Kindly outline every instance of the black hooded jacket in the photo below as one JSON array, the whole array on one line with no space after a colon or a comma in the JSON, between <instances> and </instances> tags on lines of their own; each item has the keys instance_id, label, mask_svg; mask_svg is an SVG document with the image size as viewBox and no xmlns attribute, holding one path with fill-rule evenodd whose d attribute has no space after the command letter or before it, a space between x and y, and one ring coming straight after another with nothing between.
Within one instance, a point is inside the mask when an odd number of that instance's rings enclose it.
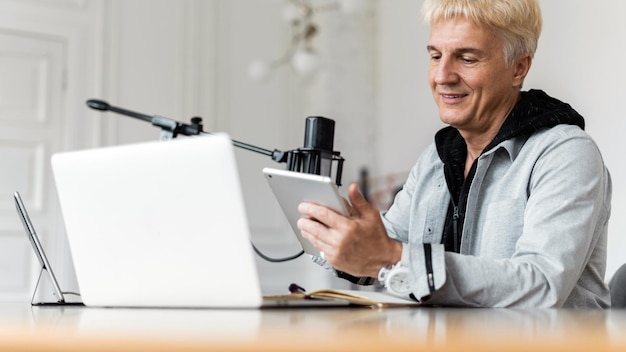
<instances>
[{"instance_id":1,"label":"black hooded jacket","mask_svg":"<svg viewBox=\"0 0 626 352\"><path fill-rule=\"evenodd\" d=\"M446 219L442 240L446 250L458 252L461 239L468 193L476 170L476 160L472 166L467 178L464 178L465 163L467 155L467 145L457 129L449 126L438 131L434 138L438 154L444 165L447 185L451 195L451 202ZM509 114L496 136L482 152L489 150L503 141L516 137L528 138L536 131L562 124L576 125L584 130L585 124L583 117L573 109L570 105L549 96L541 90L531 90L520 93L520 99Z\"/></svg>"}]
</instances>

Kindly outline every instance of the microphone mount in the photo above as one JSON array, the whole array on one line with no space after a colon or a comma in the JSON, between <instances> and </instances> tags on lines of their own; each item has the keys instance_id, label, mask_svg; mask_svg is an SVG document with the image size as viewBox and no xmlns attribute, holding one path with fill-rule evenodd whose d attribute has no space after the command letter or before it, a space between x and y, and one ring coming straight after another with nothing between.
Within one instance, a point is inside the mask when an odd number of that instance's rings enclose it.
<instances>
[{"instance_id":1,"label":"microphone mount","mask_svg":"<svg viewBox=\"0 0 626 352\"><path fill-rule=\"evenodd\" d=\"M203 130L202 117L192 117L189 124L184 123L168 118L156 115L151 116L110 105L105 101L94 99L90 99L85 103L92 109L103 111L109 111L139 119L150 123L154 126L161 128L160 140L164 141L173 139L180 135L190 136L203 135L208 135L212 134ZM322 151L316 148L306 147L285 151L275 149L271 150L266 149L231 139L234 146L271 157L273 161L281 163L286 163L286 169L290 171L301 172L319 175L321 171L320 167L322 156ZM335 181L337 186L341 186L341 179L344 159L338 151L332 151L332 160L337 162ZM319 119L324 119L332 122L332 120L320 117L316 117Z\"/></svg>"}]
</instances>

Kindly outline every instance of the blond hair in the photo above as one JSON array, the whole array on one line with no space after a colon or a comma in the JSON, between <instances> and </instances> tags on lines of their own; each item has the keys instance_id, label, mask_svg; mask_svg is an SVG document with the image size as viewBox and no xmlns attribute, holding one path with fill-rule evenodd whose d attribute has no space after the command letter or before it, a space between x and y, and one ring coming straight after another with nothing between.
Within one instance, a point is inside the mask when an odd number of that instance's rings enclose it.
<instances>
[{"instance_id":1,"label":"blond hair","mask_svg":"<svg viewBox=\"0 0 626 352\"><path fill-rule=\"evenodd\" d=\"M437 20L448 20L460 17L465 18L479 25L486 25L492 29L495 35L503 41L504 47L504 60L512 66L515 59L523 55L534 56L542 27L542 18L540 8L536 0L426 0L423 5L422 12L426 24L430 25Z\"/></svg>"}]
</instances>

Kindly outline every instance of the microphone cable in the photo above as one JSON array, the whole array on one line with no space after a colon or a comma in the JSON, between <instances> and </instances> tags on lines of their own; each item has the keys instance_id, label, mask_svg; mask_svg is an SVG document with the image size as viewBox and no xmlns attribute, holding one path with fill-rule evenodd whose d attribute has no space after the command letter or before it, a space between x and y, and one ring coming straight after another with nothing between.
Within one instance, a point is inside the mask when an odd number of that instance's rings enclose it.
<instances>
[{"instance_id":1,"label":"microphone cable","mask_svg":"<svg viewBox=\"0 0 626 352\"><path fill-rule=\"evenodd\" d=\"M282 258L272 258L264 254L251 242L252 247L256 254L266 261L275 263L284 262L296 259L304 254L304 250L303 250L298 253L294 255Z\"/></svg>"}]
</instances>

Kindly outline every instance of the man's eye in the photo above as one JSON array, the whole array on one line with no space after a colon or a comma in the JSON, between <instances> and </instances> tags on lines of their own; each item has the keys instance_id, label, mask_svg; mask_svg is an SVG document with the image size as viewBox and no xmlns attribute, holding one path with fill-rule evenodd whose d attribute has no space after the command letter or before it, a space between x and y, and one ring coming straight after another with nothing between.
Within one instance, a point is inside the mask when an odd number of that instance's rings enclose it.
<instances>
[{"instance_id":1,"label":"man's eye","mask_svg":"<svg viewBox=\"0 0 626 352\"><path fill-rule=\"evenodd\" d=\"M461 60L463 63L468 64L472 64L476 62L477 62L477 60L473 58L463 57L462 56Z\"/></svg>"}]
</instances>

